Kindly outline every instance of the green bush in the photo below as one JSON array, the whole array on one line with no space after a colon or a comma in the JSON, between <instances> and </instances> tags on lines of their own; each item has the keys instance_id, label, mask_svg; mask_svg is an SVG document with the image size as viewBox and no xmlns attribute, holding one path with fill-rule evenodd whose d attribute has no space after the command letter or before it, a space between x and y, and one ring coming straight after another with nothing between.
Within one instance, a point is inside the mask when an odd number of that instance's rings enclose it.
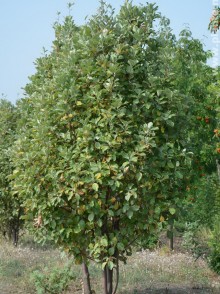
<instances>
[{"instance_id":1,"label":"green bush","mask_svg":"<svg viewBox=\"0 0 220 294\"><path fill-rule=\"evenodd\" d=\"M75 276L70 265L67 265L63 268L54 268L50 270L47 269L49 268L45 268L43 272L41 271L35 271L31 274L31 278L34 283L36 291L37 294L46 294L44 293L60 294L65 290L68 288L70 281L75 279Z\"/></svg>"},{"instance_id":2,"label":"green bush","mask_svg":"<svg viewBox=\"0 0 220 294\"><path fill-rule=\"evenodd\" d=\"M198 178L195 183L188 187L188 191L186 191L186 196L185 205L183 205L181 219L180 217L179 222L184 224L186 223L198 223L200 227L207 227L213 230L213 225L215 221L216 217L219 213L220 205L220 195L218 178L215 172L205 177Z\"/></svg>"},{"instance_id":3,"label":"green bush","mask_svg":"<svg viewBox=\"0 0 220 294\"><path fill-rule=\"evenodd\" d=\"M220 220L219 220L217 221L216 221L209 244L210 248L209 263L210 267L217 273L220 274Z\"/></svg>"},{"instance_id":4,"label":"green bush","mask_svg":"<svg viewBox=\"0 0 220 294\"><path fill-rule=\"evenodd\" d=\"M185 233L184 231L183 238L183 247L192 253L196 258L203 257L207 258L210 254L210 250L209 243L211 236L211 231L209 228L205 227L201 227L198 222L192 222L194 223L190 223L186 224Z\"/></svg>"},{"instance_id":5,"label":"green bush","mask_svg":"<svg viewBox=\"0 0 220 294\"><path fill-rule=\"evenodd\" d=\"M151 234L147 237L149 238L145 238L138 243L138 250L141 249L148 249L152 250L156 248L158 244L159 238L158 232L155 232L155 234Z\"/></svg>"}]
</instances>

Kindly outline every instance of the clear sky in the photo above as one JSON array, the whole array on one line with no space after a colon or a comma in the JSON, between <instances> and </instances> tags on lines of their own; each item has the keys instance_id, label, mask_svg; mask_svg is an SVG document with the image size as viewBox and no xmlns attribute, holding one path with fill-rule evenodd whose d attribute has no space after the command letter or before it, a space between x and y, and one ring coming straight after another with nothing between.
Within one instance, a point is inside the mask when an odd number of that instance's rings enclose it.
<instances>
[{"instance_id":1,"label":"clear sky","mask_svg":"<svg viewBox=\"0 0 220 294\"><path fill-rule=\"evenodd\" d=\"M34 61L41 56L44 47L49 50L54 39L53 23L57 20L57 12L61 12L60 19L61 21L65 15L69 14L67 3L73 1L57 0L22 0L18 1L12 0L0 0L1 7L0 28L0 94L2 94L9 100L13 102L22 97L22 89L28 81L28 77L35 72ZM212 10L217 0L148 0L148 2L154 2L159 6L159 11L171 20L171 26L177 35L185 26L189 26L195 38L199 38L204 43L206 50L216 50L216 58L210 61L210 65L216 65L216 61L218 56L218 49L220 54L220 44L216 43L220 39L217 34L215 40L207 29ZM99 5L99 0L75 0L75 4L71 13L74 17L76 24L82 24L86 16L94 14ZM117 11L125 0L107 0ZM143 4L147 2L143 0L133 0L135 4L141 3Z\"/></svg>"}]
</instances>

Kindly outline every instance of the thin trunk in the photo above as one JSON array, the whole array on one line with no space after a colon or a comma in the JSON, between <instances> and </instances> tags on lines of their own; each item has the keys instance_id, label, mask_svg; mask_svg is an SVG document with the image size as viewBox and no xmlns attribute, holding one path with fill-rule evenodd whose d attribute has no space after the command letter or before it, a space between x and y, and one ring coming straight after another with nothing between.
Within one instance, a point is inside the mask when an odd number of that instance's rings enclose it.
<instances>
[{"instance_id":1,"label":"thin trunk","mask_svg":"<svg viewBox=\"0 0 220 294\"><path fill-rule=\"evenodd\" d=\"M119 260L117 255L116 259L117 257L116 270L116 276L115 287L113 293L114 294L116 294L118 288L119 280Z\"/></svg>"},{"instance_id":2,"label":"thin trunk","mask_svg":"<svg viewBox=\"0 0 220 294\"><path fill-rule=\"evenodd\" d=\"M14 228L13 233L13 243L15 247L17 247L18 241L18 235L17 228Z\"/></svg>"},{"instance_id":3,"label":"thin trunk","mask_svg":"<svg viewBox=\"0 0 220 294\"><path fill-rule=\"evenodd\" d=\"M106 265L103 271L103 286L104 294L113 294L113 268L111 271Z\"/></svg>"},{"instance_id":4,"label":"thin trunk","mask_svg":"<svg viewBox=\"0 0 220 294\"><path fill-rule=\"evenodd\" d=\"M108 294L112 294L113 292L113 268L111 271L108 267L107 269L107 284Z\"/></svg>"},{"instance_id":5,"label":"thin trunk","mask_svg":"<svg viewBox=\"0 0 220 294\"><path fill-rule=\"evenodd\" d=\"M106 265L103 271L103 286L104 294L108 294L107 283L107 268Z\"/></svg>"},{"instance_id":6,"label":"thin trunk","mask_svg":"<svg viewBox=\"0 0 220 294\"><path fill-rule=\"evenodd\" d=\"M90 275L89 272L88 267L85 262L82 265L83 278L83 282L84 294L92 294L90 279Z\"/></svg>"},{"instance_id":7,"label":"thin trunk","mask_svg":"<svg viewBox=\"0 0 220 294\"><path fill-rule=\"evenodd\" d=\"M12 242L13 231L11 222L10 222L8 227L7 234L9 242Z\"/></svg>"},{"instance_id":8,"label":"thin trunk","mask_svg":"<svg viewBox=\"0 0 220 294\"><path fill-rule=\"evenodd\" d=\"M19 237L20 225L20 219L21 213L21 209L19 209L19 212L17 217L14 221L13 236L13 240L14 246L17 246Z\"/></svg>"},{"instance_id":9,"label":"thin trunk","mask_svg":"<svg viewBox=\"0 0 220 294\"><path fill-rule=\"evenodd\" d=\"M173 224L170 224L170 250L172 250L173 252L174 248L174 239L173 228Z\"/></svg>"},{"instance_id":10,"label":"thin trunk","mask_svg":"<svg viewBox=\"0 0 220 294\"><path fill-rule=\"evenodd\" d=\"M116 293L117 289L117 284L116 287L113 292L113 269L109 269L108 266L105 266L103 272L103 288L104 294L111 294ZM108 215L106 213L104 220L102 228L102 235L107 237L108 243L109 244L110 244L109 229L110 223L112 224L111 229L112 230L113 229L114 231L119 230L119 218L115 218L111 219L111 223L108 219ZM111 196L111 189L112 188L108 187L106 194L105 204L107 208L109 204L108 202Z\"/></svg>"}]
</instances>

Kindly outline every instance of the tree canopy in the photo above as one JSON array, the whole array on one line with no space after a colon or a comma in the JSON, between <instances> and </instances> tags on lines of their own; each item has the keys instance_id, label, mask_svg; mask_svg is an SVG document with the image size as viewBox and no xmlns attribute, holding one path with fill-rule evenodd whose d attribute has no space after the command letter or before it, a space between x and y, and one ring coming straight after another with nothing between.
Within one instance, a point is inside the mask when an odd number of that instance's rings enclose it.
<instances>
[{"instance_id":1,"label":"tree canopy","mask_svg":"<svg viewBox=\"0 0 220 294\"><path fill-rule=\"evenodd\" d=\"M127 255L131 254L133 243L146 237L174 215L180 205L183 194L190 180L189 170L193 168L192 161L193 154L201 154L201 139L209 143L213 136L201 137L204 128L210 128L210 133L215 124L206 113L213 114L215 110L202 107L213 98L208 88L212 81L212 72L206 63L209 54L204 51L200 42L193 39L189 31L184 30L178 39L172 34L168 20L160 15L155 5L137 6L127 0L116 16L112 8L102 2L99 11L85 25L76 26L71 16L66 17L63 24L55 23L55 39L52 52L36 60L36 73L30 78L30 82L26 87L26 97L17 105L21 114L18 133L14 149L13 191L22 199L26 218L39 240L51 239L73 255L78 263L86 262L90 259L102 264L107 285L105 293L112 294L112 269L118 266L118 259L125 261ZM198 108L201 114L203 126L198 127ZM209 162L213 165L213 153ZM194 136L199 129L198 137Z\"/></svg>"}]
</instances>

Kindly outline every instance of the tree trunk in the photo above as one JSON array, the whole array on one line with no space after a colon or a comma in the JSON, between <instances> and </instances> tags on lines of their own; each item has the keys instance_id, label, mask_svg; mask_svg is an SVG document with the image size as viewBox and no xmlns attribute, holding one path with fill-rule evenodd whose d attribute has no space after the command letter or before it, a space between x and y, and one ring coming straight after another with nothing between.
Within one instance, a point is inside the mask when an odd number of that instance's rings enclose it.
<instances>
[{"instance_id":1,"label":"tree trunk","mask_svg":"<svg viewBox=\"0 0 220 294\"><path fill-rule=\"evenodd\" d=\"M17 219L15 221L13 231L13 242L14 246L17 246L19 238L20 224L20 214Z\"/></svg>"},{"instance_id":2,"label":"tree trunk","mask_svg":"<svg viewBox=\"0 0 220 294\"><path fill-rule=\"evenodd\" d=\"M108 294L107 283L107 270L106 265L103 271L103 286L104 294Z\"/></svg>"},{"instance_id":3,"label":"tree trunk","mask_svg":"<svg viewBox=\"0 0 220 294\"><path fill-rule=\"evenodd\" d=\"M170 250L173 251L174 249L174 239L173 228L173 224L170 224L169 231L170 229Z\"/></svg>"},{"instance_id":4,"label":"tree trunk","mask_svg":"<svg viewBox=\"0 0 220 294\"><path fill-rule=\"evenodd\" d=\"M113 294L113 268L111 271L108 267L107 270L107 284L108 294Z\"/></svg>"},{"instance_id":5,"label":"tree trunk","mask_svg":"<svg viewBox=\"0 0 220 294\"><path fill-rule=\"evenodd\" d=\"M13 243L16 248L18 243L18 238L19 232L17 228L14 228L13 233Z\"/></svg>"},{"instance_id":6,"label":"tree trunk","mask_svg":"<svg viewBox=\"0 0 220 294\"><path fill-rule=\"evenodd\" d=\"M113 293L114 294L116 294L118 288L119 280L119 266L118 251L116 254L116 261L117 259L116 268L116 274L115 283L115 287Z\"/></svg>"},{"instance_id":7,"label":"tree trunk","mask_svg":"<svg viewBox=\"0 0 220 294\"><path fill-rule=\"evenodd\" d=\"M7 229L7 235L9 242L12 242L13 236L13 230L11 220L10 222Z\"/></svg>"},{"instance_id":8,"label":"tree trunk","mask_svg":"<svg viewBox=\"0 0 220 294\"><path fill-rule=\"evenodd\" d=\"M88 267L85 262L82 265L83 278L83 282L84 294L92 294L90 279L90 275L89 272Z\"/></svg>"},{"instance_id":9,"label":"tree trunk","mask_svg":"<svg viewBox=\"0 0 220 294\"><path fill-rule=\"evenodd\" d=\"M106 265L103 271L103 286L104 294L113 294L113 268L111 271Z\"/></svg>"}]
</instances>

